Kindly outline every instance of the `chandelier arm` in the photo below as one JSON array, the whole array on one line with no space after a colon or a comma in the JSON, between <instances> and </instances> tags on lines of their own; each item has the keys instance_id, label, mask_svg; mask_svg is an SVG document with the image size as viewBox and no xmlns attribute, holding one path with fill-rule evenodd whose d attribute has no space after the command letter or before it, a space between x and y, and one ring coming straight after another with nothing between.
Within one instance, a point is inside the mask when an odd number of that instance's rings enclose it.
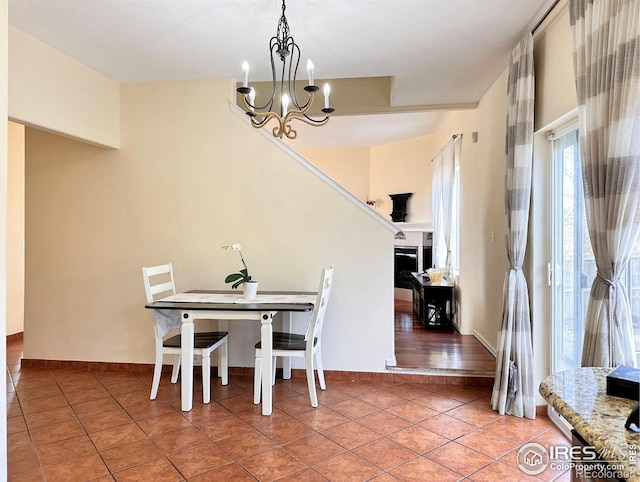
<instances>
[{"instance_id":1,"label":"chandelier arm","mask_svg":"<svg viewBox=\"0 0 640 482\"><path fill-rule=\"evenodd\" d=\"M294 130L290 124L286 124L284 127L284 134L287 138L291 139L295 139L297 136L297 132L295 129Z\"/></svg>"},{"instance_id":2,"label":"chandelier arm","mask_svg":"<svg viewBox=\"0 0 640 482\"><path fill-rule=\"evenodd\" d=\"M247 100L248 94L242 94L242 98L245 108L246 114L250 116L253 127L260 128L262 127L273 118L280 120L280 116L276 113L270 111L264 112L265 111L259 112L261 111L256 112L255 110ZM260 116L263 120L259 120Z\"/></svg>"},{"instance_id":3,"label":"chandelier arm","mask_svg":"<svg viewBox=\"0 0 640 482\"><path fill-rule=\"evenodd\" d=\"M272 92L270 97L264 105L262 106L255 107L256 110L262 110L266 109L270 112L272 110L275 97L277 83L276 80L276 75L274 57L274 48L277 48L277 43L278 39L276 37L272 37L270 41L270 57L272 76Z\"/></svg>"},{"instance_id":4,"label":"chandelier arm","mask_svg":"<svg viewBox=\"0 0 640 482\"><path fill-rule=\"evenodd\" d=\"M251 122L253 127L260 128L264 126L272 119L276 119L278 122L282 122L280 117L277 113L269 112L264 113L260 113L256 115L251 116ZM262 115L262 120L256 119Z\"/></svg>"},{"instance_id":5,"label":"chandelier arm","mask_svg":"<svg viewBox=\"0 0 640 482\"><path fill-rule=\"evenodd\" d=\"M307 94L309 95L306 103L298 108L298 110L302 113L304 113L308 111L311 106L313 102L314 96L314 92L312 91L306 90Z\"/></svg>"},{"instance_id":6,"label":"chandelier arm","mask_svg":"<svg viewBox=\"0 0 640 482\"><path fill-rule=\"evenodd\" d=\"M314 92L312 91L307 91L308 93L308 99L306 103L298 109L297 113L304 115L310 108L313 103L314 96Z\"/></svg>"},{"instance_id":7,"label":"chandelier arm","mask_svg":"<svg viewBox=\"0 0 640 482\"><path fill-rule=\"evenodd\" d=\"M278 125L274 126L272 130L272 135L275 137L282 138L282 137L284 133L284 127L281 118L278 118Z\"/></svg>"},{"instance_id":8,"label":"chandelier arm","mask_svg":"<svg viewBox=\"0 0 640 482\"><path fill-rule=\"evenodd\" d=\"M255 109L255 107L250 104L247 99L248 95L249 94L242 94L242 98L243 104L245 108L246 113L253 112L253 109Z\"/></svg>"},{"instance_id":9,"label":"chandelier arm","mask_svg":"<svg viewBox=\"0 0 640 482\"><path fill-rule=\"evenodd\" d=\"M290 44L291 56L289 61L288 84L289 94L292 100L292 102L298 110L303 108L298 100L296 88L297 74L299 66L300 58L300 50L292 37L290 37ZM293 69L294 59L295 61L295 69ZM292 76L292 69L294 74Z\"/></svg>"},{"instance_id":10,"label":"chandelier arm","mask_svg":"<svg viewBox=\"0 0 640 482\"><path fill-rule=\"evenodd\" d=\"M297 131L291 126L290 121L293 119L297 118L298 111L294 110L288 112L282 121L281 124L280 139L283 134L290 139L295 139L297 136Z\"/></svg>"}]
</instances>

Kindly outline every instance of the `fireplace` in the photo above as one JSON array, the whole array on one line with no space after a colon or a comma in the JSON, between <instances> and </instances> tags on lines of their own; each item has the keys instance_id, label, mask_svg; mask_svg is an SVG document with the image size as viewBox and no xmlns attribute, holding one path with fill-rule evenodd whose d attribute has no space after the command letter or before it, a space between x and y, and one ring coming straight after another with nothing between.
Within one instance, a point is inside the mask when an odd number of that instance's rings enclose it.
<instances>
[{"instance_id":1,"label":"fireplace","mask_svg":"<svg viewBox=\"0 0 640 482\"><path fill-rule=\"evenodd\" d=\"M409 244L399 244L394 246L394 287L405 289L413 289L413 283L411 273L425 270L432 267L432 232L412 232L407 236L412 235L409 243L417 242L417 245Z\"/></svg>"},{"instance_id":2,"label":"fireplace","mask_svg":"<svg viewBox=\"0 0 640 482\"><path fill-rule=\"evenodd\" d=\"M418 246L394 246L394 285L396 288L411 289L413 288L411 273L418 271Z\"/></svg>"}]
</instances>

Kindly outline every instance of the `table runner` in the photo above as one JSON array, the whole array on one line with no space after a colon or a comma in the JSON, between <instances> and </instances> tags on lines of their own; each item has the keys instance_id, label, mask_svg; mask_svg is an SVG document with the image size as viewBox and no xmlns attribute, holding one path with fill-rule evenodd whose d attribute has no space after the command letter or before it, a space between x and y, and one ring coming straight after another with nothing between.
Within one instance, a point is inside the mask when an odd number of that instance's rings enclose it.
<instances>
[{"instance_id":1,"label":"table runner","mask_svg":"<svg viewBox=\"0 0 640 482\"><path fill-rule=\"evenodd\" d=\"M309 303L314 304L316 300L316 295L302 294L259 294L252 300L245 300L240 293L236 294L228 293L180 293L156 300L160 302L167 302L204 303L220 303L237 304L241 303L250 304L273 303Z\"/></svg>"}]
</instances>

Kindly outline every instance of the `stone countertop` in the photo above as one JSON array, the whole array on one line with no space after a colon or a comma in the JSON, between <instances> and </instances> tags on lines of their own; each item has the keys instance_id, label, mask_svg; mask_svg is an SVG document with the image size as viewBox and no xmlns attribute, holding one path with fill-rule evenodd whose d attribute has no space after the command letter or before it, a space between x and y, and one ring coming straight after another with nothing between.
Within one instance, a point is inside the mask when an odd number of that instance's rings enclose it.
<instances>
[{"instance_id":1,"label":"stone countertop","mask_svg":"<svg viewBox=\"0 0 640 482\"><path fill-rule=\"evenodd\" d=\"M564 417L580 436L600 454L602 459L616 466L623 465L626 480L638 482L637 452L640 445L640 434L624 429L624 423L637 402L622 398L606 395L606 376L614 369L585 367L561 372L549 376L542 380L539 390L544 399Z\"/></svg>"}]
</instances>

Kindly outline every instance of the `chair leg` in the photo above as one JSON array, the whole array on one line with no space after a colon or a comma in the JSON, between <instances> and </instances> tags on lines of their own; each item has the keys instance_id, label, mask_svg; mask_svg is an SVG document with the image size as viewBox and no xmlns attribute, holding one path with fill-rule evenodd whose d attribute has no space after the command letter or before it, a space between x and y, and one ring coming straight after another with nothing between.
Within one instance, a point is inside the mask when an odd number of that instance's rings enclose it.
<instances>
[{"instance_id":1,"label":"chair leg","mask_svg":"<svg viewBox=\"0 0 640 482\"><path fill-rule=\"evenodd\" d=\"M256 352L255 362L254 379L254 404L259 404L261 396L261 376L262 364L260 356L258 352Z\"/></svg>"},{"instance_id":2,"label":"chair leg","mask_svg":"<svg viewBox=\"0 0 640 482\"><path fill-rule=\"evenodd\" d=\"M316 365L316 369L318 376L320 388L323 390L326 390L325 378L324 375L322 361L321 354L319 350L317 350L315 354Z\"/></svg>"},{"instance_id":3,"label":"chair leg","mask_svg":"<svg viewBox=\"0 0 640 482\"><path fill-rule=\"evenodd\" d=\"M311 404L314 408L318 406L318 402L315 384L315 378L313 364L313 356L306 356L305 359L306 371L309 393Z\"/></svg>"},{"instance_id":4,"label":"chair leg","mask_svg":"<svg viewBox=\"0 0 640 482\"><path fill-rule=\"evenodd\" d=\"M228 385L228 348L226 340L219 348L219 363L218 365L220 374L218 374L222 379L222 385Z\"/></svg>"},{"instance_id":5,"label":"chair leg","mask_svg":"<svg viewBox=\"0 0 640 482\"><path fill-rule=\"evenodd\" d=\"M203 403L207 404L210 403L210 374L211 370L210 359L210 352L204 350L203 352L201 366L202 364L202 374L203 396Z\"/></svg>"},{"instance_id":6,"label":"chair leg","mask_svg":"<svg viewBox=\"0 0 640 482\"><path fill-rule=\"evenodd\" d=\"M175 358L173 368L172 370L171 383L175 384L177 381L179 374L181 363L181 357L182 356L178 355Z\"/></svg>"},{"instance_id":7,"label":"chair leg","mask_svg":"<svg viewBox=\"0 0 640 482\"><path fill-rule=\"evenodd\" d=\"M162 351L157 350L156 355L153 378L151 392L150 397L151 401L156 399L160 381L162 369L163 356Z\"/></svg>"}]
</instances>

